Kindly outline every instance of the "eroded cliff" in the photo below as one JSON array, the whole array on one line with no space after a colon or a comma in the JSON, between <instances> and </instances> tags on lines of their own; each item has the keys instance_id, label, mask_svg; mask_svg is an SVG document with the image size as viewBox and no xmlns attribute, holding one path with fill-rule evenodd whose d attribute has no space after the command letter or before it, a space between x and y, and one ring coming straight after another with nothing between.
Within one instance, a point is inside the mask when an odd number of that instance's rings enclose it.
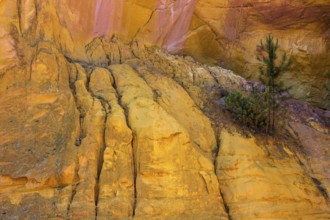
<instances>
[{"instance_id":1,"label":"eroded cliff","mask_svg":"<svg viewBox=\"0 0 330 220\"><path fill-rule=\"evenodd\" d=\"M1 216L6 219L26 218L113 219L226 219L306 217L322 219L329 218L328 196L329 188L328 159L329 153L327 147L329 137L327 129L315 121L320 131L306 124L305 119L292 121L291 128L302 144L300 147L288 145L286 141L262 141L237 133L234 124L226 119L221 111L214 111L214 104L220 90L230 83L228 90L245 90L249 87L246 81L230 72L220 68L201 66L188 59L167 55L161 51L147 49L137 42L129 46L110 39L96 39L92 45L102 43L105 48L115 46L120 52L114 55L113 50L93 50L93 59L100 61L105 53L105 63L87 62L76 62L62 55L52 43L41 41L34 47L25 47L32 55L30 64L19 65L5 72L1 78L1 188ZM309 129L317 140L306 137L303 129ZM317 152L325 157L321 161ZM310 153L310 148L317 153ZM314 115L314 121L319 119Z\"/></svg>"},{"instance_id":2,"label":"eroded cliff","mask_svg":"<svg viewBox=\"0 0 330 220\"><path fill-rule=\"evenodd\" d=\"M101 15L107 4L114 4L120 9L119 1L99 1L83 4L79 1L17 1L1 0L1 19L0 34L1 49L0 66L0 213L1 219L250 219L255 218L330 219L329 200L330 184L328 144L330 140L328 125L329 112L292 101L287 102L281 121L283 134L273 138L247 131L232 121L221 109L222 93L235 91L250 92L251 83L225 69L198 64L190 57L168 55L165 51L147 46L137 39L128 43L120 41L116 36L95 37L103 34L105 23L88 21L88 13L97 20L106 18L97 16L86 9L93 6ZM137 7L154 9L157 5L151 5L140 0ZM193 10L188 5L173 13L180 13L187 9L193 17ZM172 5L181 4L186 1L176 1ZM113 27L111 19L106 27ZM167 42L171 42L172 35L168 35ZM85 25L76 26L80 22Z\"/></svg>"},{"instance_id":3,"label":"eroded cliff","mask_svg":"<svg viewBox=\"0 0 330 220\"><path fill-rule=\"evenodd\" d=\"M329 14L330 6L328 1L319 0L315 1L258 1L242 0L238 1L194 0L167 1L155 0L151 1L113 0L96 0L85 2L75 0L71 1L53 0L41 1L23 0L19 1L1 0L1 22L0 41L1 45L0 58L0 69L7 68L18 62L15 43L19 34L23 35L32 44L41 39L55 42L62 52L78 59L86 60L84 46L97 37L117 35L127 42L137 38L150 45L158 45L173 53L182 53L187 54L204 63L220 65L250 79L258 80L258 64L255 58L255 49L260 40L270 33L279 38L281 49L287 52L292 56L294 65L281 79L294 97L313 104L323 108L329 108L330 103L329 78Z\"/></svg>"},{"instance_id":4,"label":"eroded cliff","mask_svg":"<svg viewBox=\"0 0 330 220\"><path fill-rule=\"evenodd\" d=\"M329 2L324 0L312 1L288 1L284 0L270 1L252 1L248 0L232 1L204 0L154 0L150 1L114 0L96 0L85 2L74 0L70 1L56 0L39 1L25 0L16 1L2 0L0 10L1 22L0 41L2 48L0 52L0 69L12 66L17 60L17 53L15 43L20 32L32 44L41 39L53 41L67 55L82 60L86 60L84 47L96 37L106 36L110 37L115 34L127 42L138 39L150 45L158 45L173 53L182 53L187 54L204 63L220 65L237 73L249 79L258 79L258 63L255 57L256 46L269 32L279 38L281 49L287 52L292 56L294 63L290 71L281 79L294 97L301 100L306 101L323 108L329 108L330 103L329 80Z\"/></svg>"}]
</instances>

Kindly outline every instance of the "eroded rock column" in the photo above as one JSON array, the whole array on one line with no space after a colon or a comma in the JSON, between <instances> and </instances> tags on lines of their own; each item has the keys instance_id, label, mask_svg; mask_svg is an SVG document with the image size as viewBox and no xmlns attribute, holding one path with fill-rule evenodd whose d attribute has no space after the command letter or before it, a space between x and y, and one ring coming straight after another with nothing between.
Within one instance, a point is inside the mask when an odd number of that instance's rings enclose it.
<instances>
[{"instance_id":1,"label":"eroded rock column","mask_svg":"<svg viewBox=\"0 0 330 220\"><path fill-rule=\"evenodd\" d=\"M129 124L133 132L133 142L136 177L136 206L134 212L135 219L151 219L159 217L178 219L187 218L197 218L212 219L216 218L227 219L222 203L219 191L219 185L215 175L212 161L199 152L198 148L191 140L186 130L169 114L159 105L154 100L154 95L152 91L145 82L132 68L127 65L114 65L109 67L114 76L117 90L121 97L121 102L127 110Z\"/></svg>"}]
</instances>

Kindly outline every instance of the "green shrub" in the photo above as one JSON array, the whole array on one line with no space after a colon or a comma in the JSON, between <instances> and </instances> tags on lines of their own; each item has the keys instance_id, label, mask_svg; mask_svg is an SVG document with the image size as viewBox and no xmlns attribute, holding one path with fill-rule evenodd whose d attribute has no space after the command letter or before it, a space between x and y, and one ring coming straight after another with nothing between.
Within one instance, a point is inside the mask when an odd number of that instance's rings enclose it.
<instances>
[{"instance_id":1,"label":"green shrub","mask_svg":"<svg viewBox=\"0 0 330 220\"><path fill-rule=\"evenodd\" d=\"M227 96L225 100L226 108L237 121L244 125L254 129L263 130L266 124L266 113L263 98L264 100L263 93L257 90L253 90L251 97L244 97L240 92L231 93Z\"/></svg>"},{"instance_id":2,"label":"green shrub","mask_svg":"<svg viewBox=\"0 0 330 220\"><path fill-rule=\"evenodd\" d=\"M240 92L231 93L225 98L226 109L232 114L233 118L240 122L242 124L252 128L264 131L269 134L273 133L275 129L275 123L276 113L278 106L276 95L281 91L282 87L277 81L277 78L286 71L288 70L291 64L291 59L287 57L286 53L284 52L280 61L277 60L278 40L274 41L274 37L269 34L266 38L265 43L261 40L259 45L257 45L257 59L264 64L259 68L260 73L259 77L261 82L265 85L265 89L261 90L254 88L248 96L243 96Z\"/></svg>"}]
</instances>

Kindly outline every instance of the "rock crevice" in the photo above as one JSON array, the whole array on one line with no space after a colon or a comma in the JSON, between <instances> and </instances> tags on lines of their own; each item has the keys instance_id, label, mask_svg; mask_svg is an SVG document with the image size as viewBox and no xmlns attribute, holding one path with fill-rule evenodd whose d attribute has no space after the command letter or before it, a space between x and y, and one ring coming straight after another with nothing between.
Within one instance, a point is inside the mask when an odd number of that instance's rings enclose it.
<instances>
[{"instance_id":1,"label":"rock crevice","mask_svg":"<svg viewBox=\"0 0 330 220\"><path fill-rule=\"evenodd\" d=\"M328 203L322 192L329 189L327 149L329 134L321 119L308 113L300 121L297 114L290 113L294 120L288 119L294 138L301 143L300 148L289 146L284 139L275 140L254 134L243 135L243 129L226 116L217 103L223 97L222 90L229 92L240 91L248 95L251 84L229 70L197 64L192 58L169 55L161 50L146 47L138 41L127 46L115 38L95 39L86 49L89 57L87 62L64 56L54 43L41 41L25 55L27 60L31 60L9 70L0 78L0 131L0 208L1 218L28 219L49 219L54 218L75 219L225 219L274 218L309 218L330 219Z\"/></svg>"}]
</instances>

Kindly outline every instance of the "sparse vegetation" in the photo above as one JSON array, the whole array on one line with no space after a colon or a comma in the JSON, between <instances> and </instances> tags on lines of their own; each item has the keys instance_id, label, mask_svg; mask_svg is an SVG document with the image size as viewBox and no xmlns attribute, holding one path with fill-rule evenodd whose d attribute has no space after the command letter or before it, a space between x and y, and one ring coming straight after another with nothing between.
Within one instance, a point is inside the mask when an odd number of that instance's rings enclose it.
<instances>
[{"instance_id":1,"label":"sparse vegetation","mask_svg":"<svg viewBox=\"0 0 330 220\"><path fill-rule=\"evenodd\" d=\"M291 59L287 57L287 53L283 53L281 61L278 63L276 63L277 58L277 51L279 47L277 38L275 43L274 38L270 33L266 38L265 44L261 39L260 44L261 45L257 45L257 59L265 64L259 68L260 74L259 78L262 83L266 86L264 93L265 102L266 102L267 111L266 132L269 133L273 133L275 129L275 124L276 110L278 106L276 100L276 95L283 87L278 83L276 81L277 78L286 71L287 71L291 64Z\"/></svg>"},{"instance_id":2,"label":"sparse vegetation","mask_svg":"<svg viewBox=\"0 0 330 220\"><path fill-rule=\"evenodd\" d=\"M257 59L265 64L259 68L260 74L259 76L260 80L265 86L264 91L253 87L253 90L249 96L244 96L238 92L229 94L225 100L226 108L233 116L237 120L242 124L259 130L263 130L270 135L275 131L275 126L276 111L278 107L276 95L282 88L280 84L276 80L281 74L288 70L291 64L291 59L287 57L286 53L283 54L280 62L276 64L277 56L277 51L279 47L277 38L275 43L274 38L270 33L266 38L265 44L261 39L260 45L257 45Z\"/></svg>"},{"instance_id":3,"label":"sparse vegetation","mask_svg":"<svg viewBox=\"0 0 330 220\"><path fill-rule=\"evenodd\" d=\"M259 130L265 127L266 120L266 116L265 106L262 106L264 102L260 102L260 99L262 99L263 93L255 89L252 93L251 97L246 97L242 95L242 94L238 92L234 93L230 93L225 99L226 109L231 113L235 120L246 126Z\"/></svg>"}]
</instances>

